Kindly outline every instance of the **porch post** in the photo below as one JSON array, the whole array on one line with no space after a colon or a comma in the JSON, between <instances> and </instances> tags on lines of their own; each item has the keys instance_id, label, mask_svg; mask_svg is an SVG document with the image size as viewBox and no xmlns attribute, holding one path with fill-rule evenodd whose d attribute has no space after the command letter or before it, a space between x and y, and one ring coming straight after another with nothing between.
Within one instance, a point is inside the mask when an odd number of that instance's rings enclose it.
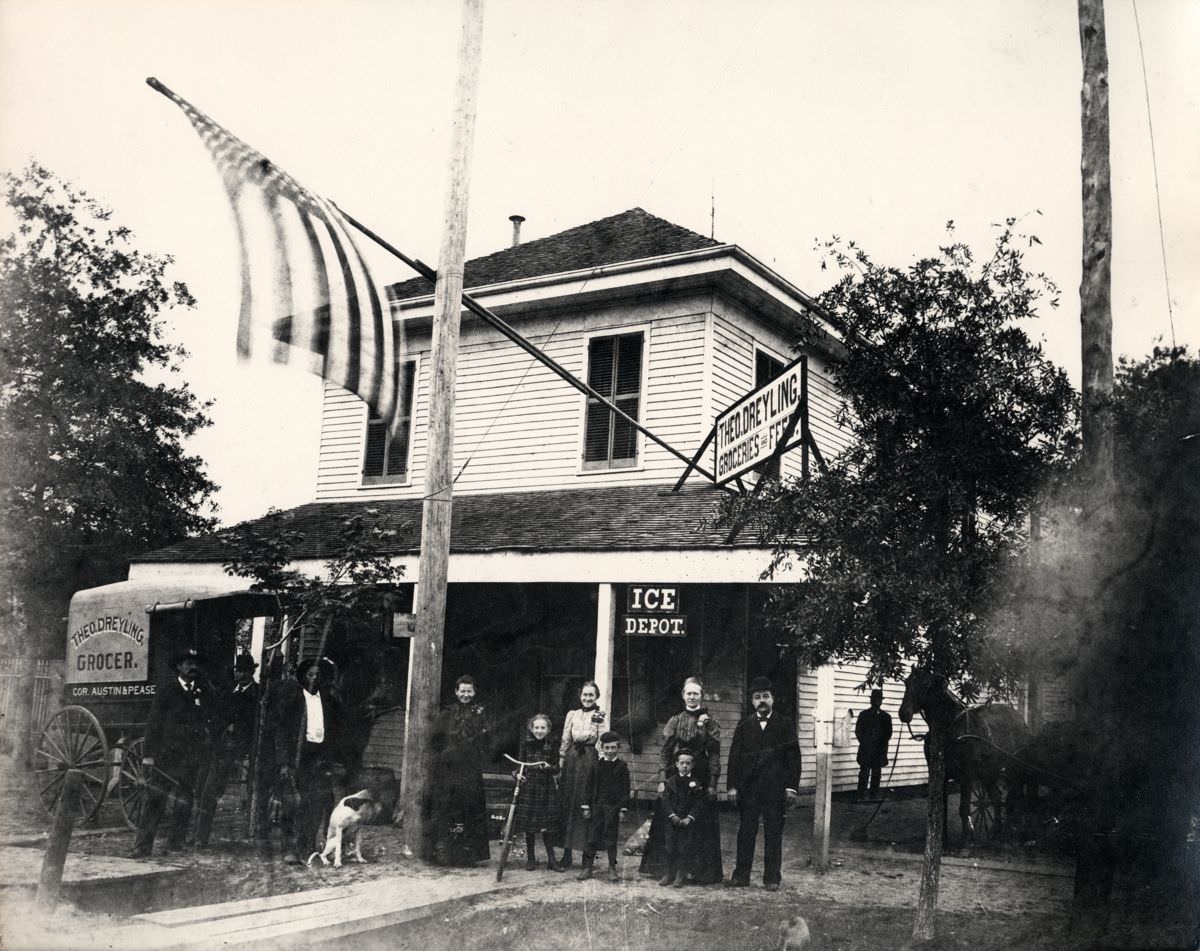
<instances>
[{"instance_id":1,"label":"porch post","mask_svg":"<svg viewBox=\"0 0 1200 951\"><path fill-rule=\"evenodd\" d=\"M399 794L401 802L407 802L406 796L409 777L409 770L404 768L404 762L407 758L410 748L410 726L411 722L409 714L411 710L413 686L413 650L415 638L410 636L407 640L408 660L408 670L405 697L405 717L404 722L403 745L400 767L400 783ZM416 609L419 582L414 582L412 600L414 616Z\"/></svg>"},{"instance_id":2,"label":"porch post","mask_svg":"<svg viewBox=\"0 0 1200 951\"><path fill-rule=\"evenodd\" d=\"M249 652L256 662L261 664L263 660L262 654L265 643L265 636L266 616L257 616L251 619L251 643ZM260 666L255 672L255 679L260 682L265 681L266 669Z\"/></svg>"},{"instance_id":3,"label":"porch post","mask_svg":"<svg viewBox=\"0 0 1200 951\"><path fill-rule=\"evenodd\" d=\"M831 818L833 723L835 713L834 678L835 667L831 664L826 664L817 669L817 697L814 713L816 750L816 785L815 792L812 865L819 868L828 867L829 861Z\"/></svg>"},{"instance_id":4,"label":"porch post","mask_svg":"<svg viewBox=\"0 0 1200 951\"><path fill-rule=\"evenodd\" d=\"M613 728L612 707L614 652L615 643L614 636L616 616L616 606L614 585L609 583L600 583L597 589L596 644L594 679L598 685L600 694L598 701L600 707L608 716L609 729Z\"/></svg>"}]
</instances>

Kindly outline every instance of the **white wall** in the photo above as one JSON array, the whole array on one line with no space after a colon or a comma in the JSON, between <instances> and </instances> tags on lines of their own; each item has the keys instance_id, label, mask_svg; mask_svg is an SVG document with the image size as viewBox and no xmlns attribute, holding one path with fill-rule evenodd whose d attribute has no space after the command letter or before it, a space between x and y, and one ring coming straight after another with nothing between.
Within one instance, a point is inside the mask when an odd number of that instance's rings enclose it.
<instances>
[{"instance_id":1,"label":"white wall","mask_svg":"<svg viewBox=\"0 0 1200 951\"><path fill-rule=\"evenodd\" d=\"M644 437L637 468L598 472L581 470L584 397L542 365L475 319L464 321L459 357L455 420L456 493L525 491L619 484L670 483L679 477L685 463ZM711 427L716 414L752 388L756 345L785 363L795 358L790 342L739 305L707 294L688 295L511 320L519 331L572 374L585 378L588 335L617 331L645 331L643 403L639 421L689 459ZM424 493L423 472L427 448L427 416L421 409L427 402L429 367L428 332L409 335L408 352L418 361L409 482L361 486L361 471L366 422L365 404L339 387L326 383L315 500L344 501L415 497ZM810 357L811 427L825 456L832 456L842 444L834 418L838 401L817 357ZM786 473L799 475L802 454L796 448L785 461ZM711 467L711 450L701 464Z\"/></svg>"}]
</instances>

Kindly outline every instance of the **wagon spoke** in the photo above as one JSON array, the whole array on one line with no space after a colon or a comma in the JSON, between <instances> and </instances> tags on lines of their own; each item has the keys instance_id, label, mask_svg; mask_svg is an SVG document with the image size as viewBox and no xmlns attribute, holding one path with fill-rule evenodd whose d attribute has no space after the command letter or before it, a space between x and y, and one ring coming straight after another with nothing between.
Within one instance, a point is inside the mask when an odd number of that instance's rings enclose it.
<instances>
[{"instance_id":1,"label":"wagon spoke","mask_svg":"<svg viewBox=\"0 0 1200 951\"><path fill-rule=\"evenodd\" d=\"M81 759L85 742L92 737L90 720L79 712L72 710L69 717L70 723L70 735L72 739L72 750L73 757L72 762L77 762Z\"/></svg>"},{"instance_id":2,"label":"wagon spoke","mask_svg":"<svg viewBox=\"0 0 1200 951\"><path fill-rule=\"evenodd\" d=\"M57 721L51 725L55 729L48 728L43 735L43 740L47 746L51 747L54 754L58 756L60 762L65 763L69 762L69 758L63 746L55 736L54 732L60 728Z\"/></svg>"},{"instance_id":3,"label":"wagon spoke","mask_svg":"<svg viewBox=\"0 0 1200 951\"><path fill-rule=\"evenodd\" d=\"M79 768L88 768L92 766L102 766L107 765L107 757L104 745L98 742L92 742L84 749L80 751L76 761Z\"/></svg>"},{"instance_id":4,"label":"wagon spoke","mask_svg":"<svg viewBox=\"0 0 1200 951\"><path fill-rule=\"evenodd\" d=\"M81 808L83 805L82 801L85 796L90 801L93 807L99 804L101 798L93 787L95 786L95 781L91 782L84 781L80 786ZM86 812L91 812L91 807L85 807L80 810Z\"/></svg>"},{"instance_id":5,"label":"wagon spoke","mask_svg":"<svg viewBox=\"0 0 1200 951\"><path fill-rule=\"evenodd\" d=\"M61 788L65 779L65 772L59 772L41 787L40 794L44 801L49 793L52 802L56 802L61 792Z\"/></svg>"}]
</instances>

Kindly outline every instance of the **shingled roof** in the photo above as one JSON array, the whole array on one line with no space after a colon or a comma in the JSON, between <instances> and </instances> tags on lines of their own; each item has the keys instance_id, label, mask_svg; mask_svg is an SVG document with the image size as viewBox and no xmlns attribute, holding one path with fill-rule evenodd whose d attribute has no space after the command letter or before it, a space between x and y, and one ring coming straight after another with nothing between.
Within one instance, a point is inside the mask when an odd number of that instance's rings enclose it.
<instances>
[{"instance_id":1,"label":"shingled roof","mask_svg":"<svg viewBox=\"0 0 1200 951\"><path fill-rule=\"evenodd\" d=\"M726 533L710 524L721 492L710 485L695 485L674 493L665 485L645 486L609 486L584 489L457 496L454 501L451 536L451 553L682 550L723 547ZM370 513L372 521L394 532L382 541L379 551L394 555L412 555L420 551L421 499L314 503L262 517L249 525L299 532L304 537L293 554L294 559L324 559L335 555L340 543L340 527L349 517ZM134 562L219 562L224 560L226 530L137 556ZM735 543L735 547L758 547L749 529Z\"/></svg>"},{"instance_id":2,"label":"shingled roof","mask_svg":"<svg viewBox=\"0 0 1200 951\"><path fill-rule=\"evenodd\" d=\"M569 229L547 237L533 240L466 262L463 287L470 288L696 250L716 246L721 243L648 213L639 207L622 213ZM424 278L415 278L389 287L388 293L391 300L402 300L433 294L433 283Z\"/></svg>"}]
</instances>

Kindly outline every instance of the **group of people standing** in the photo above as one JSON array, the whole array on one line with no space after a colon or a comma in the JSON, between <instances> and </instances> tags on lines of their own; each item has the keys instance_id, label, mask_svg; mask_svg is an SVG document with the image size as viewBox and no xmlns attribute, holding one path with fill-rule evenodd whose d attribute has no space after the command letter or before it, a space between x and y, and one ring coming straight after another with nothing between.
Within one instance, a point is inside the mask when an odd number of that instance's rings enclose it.
<instances>
[{"instance_id":1,"label":"group of people standing","mask_svg":"<svg viewBox=\"0 0 1200 951\"><path fill-rule=\"evenodd\" d=\"M737 725L729 749L727 797L739 810L736 864L728 880L723 879L718 794L722 773L721 726L703 704L704 688L699 678L689 677L682 687L683 709L664 726L658 795L639 869L665 886L724 882L729 888L749 885L760 824L764 833L763 882L768 891L780 888L784 811L796 799L801 769L801 756L794 722L774 710L774 691L768 679L756 678L749 687L754 714ZM528 869L537 868L536 848L539 834L550 871L571 869L577 852L580 856L580 880L593 877L597 855L607 853L610 880L620 881L617 865L618 829L630 803L629 766L619 758L621 738L609 729L607 715L598 707L599 687L588 681L580 689L579 706L566 714L559 739L554 740L552 718L542 712L529 719L514 775L521 787L516 799L513 832L525 835ZM487 818L482 776L490 750L488 719L469 676L456 682L455 701L441 712L430 740L436 755L435 773L426 805L427 858L446 864L473 864L487 859Z\"/></svg>"},{"instance_id":2,"label":"group of people standing","mask_svg":"<svg viewBox=\"0 0 1200 951\"><path fill-rule=\"evenodd\" d=\"M248 757L256 843L261 856L269 858L272 802L278 803L285 862L299 865L314 847L334 798L346 736L341 708L330 686L332 661L312 659L300 663L293 678L270 680L269 689L253 680L258 665L248 653L239 653L234 665L232 686L216 687L200 676L204 657L189 647L174 657L174 677L158 685L146 730L142 768L146 782L144 802L131 857L149 857L170 796L175 796L165 847L168 852L186 848L194 802L200 800L191 845L202 850L209 844L216 807L233 774Z\"/></svg>"},{"instance_id":3,"label":"group of people standing","mask_svg":"<svg viewBox=\"0 0 1200 951\"><path fill-rule=\"evenodd\" d=\"M213 697L198 679L202 657L187 649L175 659L175 677L158 689L147 730L143 763L150 780L132 855L149 856L170 790L177 794L166 848L183 848L194 797L201 800L193 844L207 846L217 803L237 765L253 750L254 824L261 850L269 854L270 803L279 802L286 862L299 863L316 844L337 791L345 724L339 704L329 685L325 659L303 661L292 679L272 680L266 699L252 677L258 664L246 653L235 661L233 688ZM704 704L704 685L690 676L681 689L682 709L668 720L663 732L658 793L639 869L665 886L721 883L733 888L749 885L760 825L763 833L763 884L769 891L780 888L784 813L797 796L802 762L795 723L775 709L774 689L767 678L755 678L748 687L753 713L736 726L729 747L725 790L739 817L735 865L728 879L723 878L718 797L722 775L721 726ZM589 680L580 690L578 707L567 712L558 739L550 716L540 712L530 719L520 747L514 832L525 835L528 869L537 868L536 847L540 835L549 870L566 871L579 853L580 879L592 878L597 855L607 853L610 879L617 880L617 833L630 801L630 770L620 758L620 740L599 705L599 687ZM456 680L454 701L441 711L428 738L436 766L423 806L424 858L446 865L471 865L489 859L489 829L483 775L493 752L492 724L469 675ZM876 690L870 708L860 719L860 791L877 790L891 724Z\"/></svg>"}]
</instances>

